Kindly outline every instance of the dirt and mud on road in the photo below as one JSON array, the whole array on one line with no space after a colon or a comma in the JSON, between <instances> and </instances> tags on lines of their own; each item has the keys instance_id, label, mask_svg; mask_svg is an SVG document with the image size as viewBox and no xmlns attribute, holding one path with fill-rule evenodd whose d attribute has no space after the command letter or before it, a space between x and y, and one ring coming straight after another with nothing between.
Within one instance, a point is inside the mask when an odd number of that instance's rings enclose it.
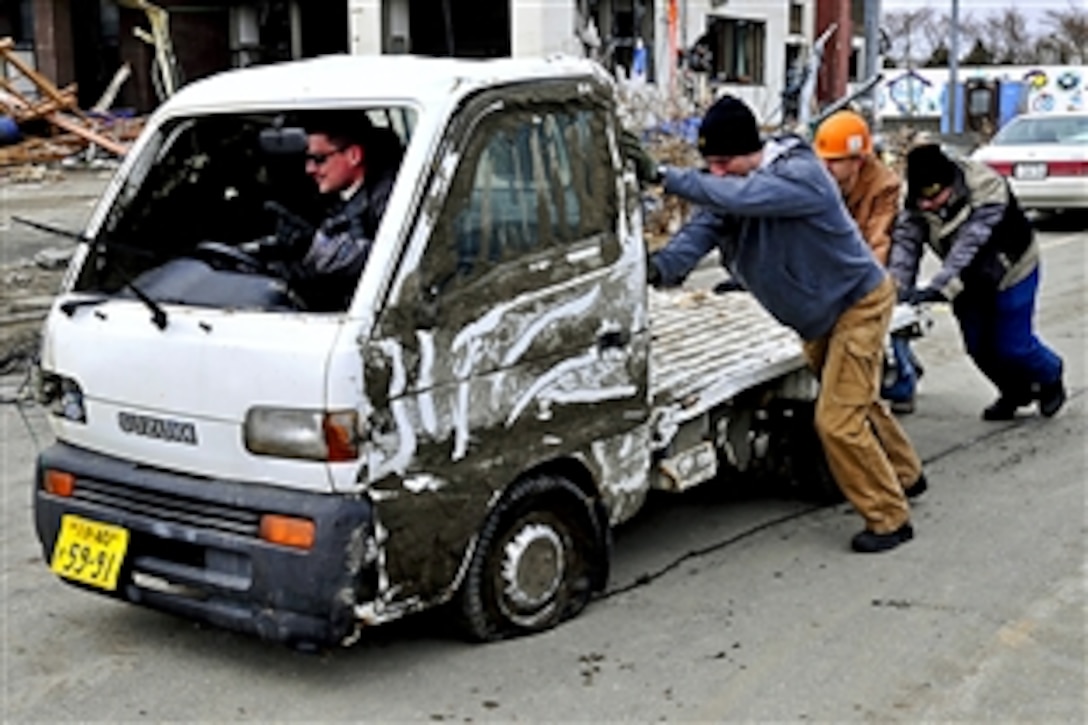
<instances>
[{"instance_id":1,"label":"dirt and mud on road","mask_svg":"<svg viewBox=\"0 0 1088 725\"><path fill-rule=\"evenodd\" d=\"M38 330L42 318L58 288L74 246L72 240L27 227L12 218L21 217L74 232L82 231L99 196L112 175L112 168L68 168L58 164L14 167L0 170L0 373L18 370L37 347Z\"/></svg>"}]
</instances>

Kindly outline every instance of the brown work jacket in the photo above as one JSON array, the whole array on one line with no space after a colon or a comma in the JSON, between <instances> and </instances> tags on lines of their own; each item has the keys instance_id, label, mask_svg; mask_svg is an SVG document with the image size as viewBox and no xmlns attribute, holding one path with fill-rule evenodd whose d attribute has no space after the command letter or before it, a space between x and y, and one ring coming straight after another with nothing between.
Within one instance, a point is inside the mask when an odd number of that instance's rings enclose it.
<instances>
[{"instance_id":1,"label":"brown work jacket","mask_svg":"<svg viewBox=\"0 0 1088 725\"><path fill-rule=\"evenodd\" d=\"M901 207L901 181L897 174L873 156L867 156L863 162L856 182L851 190L844 198L848 211L857 224L864 238L881 264L887 266L891 242L891 228Z\"/></svg>"}]
</instances>

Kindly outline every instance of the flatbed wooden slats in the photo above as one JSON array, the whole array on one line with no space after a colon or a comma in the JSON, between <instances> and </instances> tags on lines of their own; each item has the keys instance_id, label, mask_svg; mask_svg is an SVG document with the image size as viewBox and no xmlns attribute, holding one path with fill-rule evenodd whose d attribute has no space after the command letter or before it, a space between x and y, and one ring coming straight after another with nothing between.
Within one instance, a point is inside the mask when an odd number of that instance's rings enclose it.
<instances>
[{"instance_id":1,"label":"flatbed wooden slats","mask_svg":"<svg viewBox=\"0 0 1088 725\"><path fill-rule=\"evenodd\" d=\"M677 404L697 414L723 402L742 390L804 366L800 341L796 334L773 319L748 293L731 293L720 295L705 291L663 291L650 290L651 348L651 388L655 405Z\"/></svg>"}]
</instances>

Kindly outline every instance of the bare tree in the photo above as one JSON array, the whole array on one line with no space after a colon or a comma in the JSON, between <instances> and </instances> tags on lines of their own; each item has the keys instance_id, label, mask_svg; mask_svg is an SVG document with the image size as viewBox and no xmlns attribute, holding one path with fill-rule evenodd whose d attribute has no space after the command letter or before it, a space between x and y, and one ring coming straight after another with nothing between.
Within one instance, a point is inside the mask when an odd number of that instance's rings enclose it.
<instances>
[{"instance_id":1,"label":"bare tree","mask_svg":"<svg viewBox=\"0 0 1088 725\"><path fill-rule=\"evenodd\" d=\"M1029 31L1027 18L1014 6L985 17L982 22L982 29L998 64L1017 65L1037 62L1036 48L1037 43Z\"/></svg>"},{"instance_id":2,"label":"bare tree","mask_svg":"<svg viewBox=\"0 0 1088 725\"><path fill-rule=\"evenodd\" d=\"M973 42L970 51L961 59L961 63L966 66L981 66L994 65L993 58L991 53L985 43L981 38L976 37Z\"/></svg>"},{"instance_id":3,"label":"bare tree","mask_svg":"<svg viewBox=\"0 0 1088 725\"><path fill-rule=\"evenodd\" d=\"M1069 8L1065 10L1047 10L1043 23L1050 32L1046 34L1041 42L1044 48L1052 51L1056 55L1055 62L1063 64L1088 64L1088 10L1074 5L1071 0Z\"/></svg>"},{"instance_id":4,"label":"bare tree","mask_svg":"<svg viewBox=\"0 0 1088 725\"><path fill-rule=\"evenodd\" d=\"M1081 0L1068 0L1070 6L1066 10L1050 9L1045 11L1041 32L1036 35L1014 0L1010 0L1009 7L977 18L971 15L960 18L960 60L969 64L1022 65L1043 63L1058 64L1088 64L1088 11L1081 6ZM921 66L942 67L948 65L950 49L947 44L951 27L951 17L927 6L916 10L885 13L883 17L883 29L890 42L885 57L885 65L909 68Z\"/></svg>"},{"instance_id":5,"label":"bare tree","mask_svg":"<svg viewBox=\"0 0 1088 725\"><path fill-rule=\"evenodd\" d=\"M891 44L885 57L900 67L912 68L916 66L934 51L924 32L926 24L932 22L934 12L929 6L915 10L885 13L883 17L883 25Z\"/></svg>"},{"instance_id":6,"label":"bare tree","mask_svg":"<svg viewBox=\"0 0 1088 725\"><path fill-rule=\"evenodd\" d=\"M948 14L933 12L922 21L919 28L920 34L924 41L924 45L928 48L930 58L942 52L947 60L948 50L948 40L950 36L951 19Z\"/></svg>"}]
</instances>

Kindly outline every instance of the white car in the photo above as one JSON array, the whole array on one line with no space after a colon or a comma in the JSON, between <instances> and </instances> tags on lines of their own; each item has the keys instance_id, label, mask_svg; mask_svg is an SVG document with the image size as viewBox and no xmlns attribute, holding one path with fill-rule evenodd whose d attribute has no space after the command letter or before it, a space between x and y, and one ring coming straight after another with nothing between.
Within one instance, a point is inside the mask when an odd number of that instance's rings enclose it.
<instances>
[{"instance_id":1,"label":"white car","mask_svg":"<svg viewBox=\"0 0 1088 725\"><path fill-rule=\"evenodd\" d=\"M1010 185L1024 208L1046 210L1088 208L1088 112L1024 114L1013 119L998 132L989 143L973 152L972 158L984 162L1009 179Z\"/></svg>"}]
</instances>

